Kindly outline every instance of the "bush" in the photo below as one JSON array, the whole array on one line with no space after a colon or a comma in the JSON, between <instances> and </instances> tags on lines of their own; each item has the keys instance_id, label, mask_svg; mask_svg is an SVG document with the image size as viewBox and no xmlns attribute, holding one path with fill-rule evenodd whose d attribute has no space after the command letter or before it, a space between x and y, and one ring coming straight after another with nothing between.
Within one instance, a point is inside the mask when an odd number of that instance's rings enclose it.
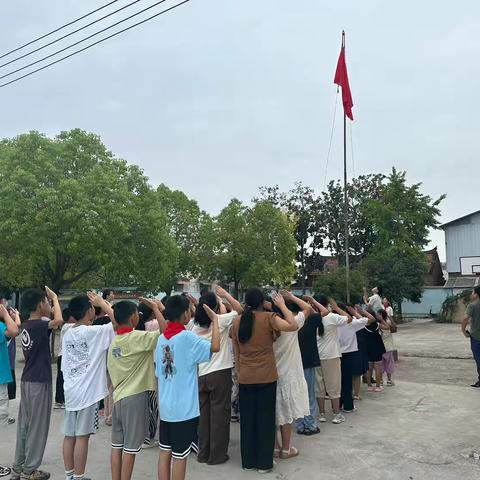
<instances>
[{"instance_id":1,"label":"bush","mask_svg":"<svg viewBox=\"0 0 480 480\"><path fill-rule=\"evenodd\" d=\"M459 305L466 305L470 301L471 295L471 289L462 291L461 293L455 295L451 295L446 298L442 304L441 310L440 310L437 321L441 323L452 323L454 320Z\"/></svg>"}]
</instances>

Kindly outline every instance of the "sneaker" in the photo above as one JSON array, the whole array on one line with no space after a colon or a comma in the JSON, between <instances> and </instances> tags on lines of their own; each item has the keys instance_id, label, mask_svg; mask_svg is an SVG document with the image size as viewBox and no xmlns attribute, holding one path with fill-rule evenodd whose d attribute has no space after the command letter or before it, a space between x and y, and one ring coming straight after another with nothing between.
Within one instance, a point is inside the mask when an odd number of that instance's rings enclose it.
<instances>
[{"instance_id":1,"label":"sneaker","mask_svg":"<svg viewBox=\"0 0 480 480\"><path fill-rule=\"evenodd\" d=\"M58 410L59 409L65 409L65 405L62 403L55 402L54 406L53 407L53 408Z\"/></svg>"},{"instance_id":2,"label":"sneaker","mask_svg":"<svg viewBox=\"0 0 480 480\"><path fill-rule=\"evenodd\" d=\"M480 381L475 382L477 383L471 385L472 388L480 388Z\"/></svg>"},{"instance_id":3,"label":"sneaker","mask_svg":"<svg viewBox=\"0 0 480 480\"><path fill-rule=\"evenodd\" d=\"M22 480L48 480L50 477L50 473L39 470L35 470L30 474L28 474L24 472L21 473L20 478Z\"/></svg>"},{"instance_id":4,"label":"sneaker","mask_svg":"<svg viewBox=\"0 0 480 480\"><path fill-rule=\"evenodd\" d=\"M259 469L258 468L257 473L262 474L267 474L271 472L272 472L273 469Z\"/></svg>"},{"instance_id":5,"label":"sneaker","mask_svg":"<svg viewBox=\"0 0 480 480\"><path fill-rule=\"evenodd\" d=\"M148 442L144 442L141 447L143 449L147 449L157 447L159 444L160 443L156 440L151 440Z\"/></svg>"},{"instance_id":6,"label":"sneaker","mask_svg":"<svg viewBox=\"0 0 480 480\"><path fill-rule=\"evenodd\" d=\"M343 408L342 409L343 412L346 413L355 413L353 412L357 411L357 407L353 406L355 407L351 410L347 410Z\"/></svg>"},{"instance_id":7,"label":"sneaker","mask_svg":"<svg viewBox=\"0 0 480 480\"><path fill-rule=\"evenodd\" d=\"M387 386L395 386L395 384L393 380L392 381L390 380L388 381L387 382ZM480 385L479 386L480 388Z\"/></svg>"},{"instance_id":8,"label":"sneaker","mask_svg":"<svg viewBox=\"0 0 480 480\"><path fill-rule=\"evenodd\" d=\"M16 418L10 417L8 419L8 425L10 425L14 424L16 420L14 419Z\"/></svg>"},{"instance_id":9,"label":"sneaker","mask_svg":"<svg viewBox=\"0 0 480 480\"><path fill-rule=\"evenodd\" d=\"M376 387L374 388L374 392L379 393L383 392L384 390L384 389L381 385L380 387Z\"/></svg>"},{"instance_id":10,"label":"sneaker","mask_svg":"<svg viewBox=\"0 0 480 480\"><path fill-rule=\"evenodd\" d=\"M20 480L21 472L21 470L18 470L12 467L11 472L10 480Z\"/></svg>"},{"instance_id":11,"label":"sneaker","mask_svg":"<svg viewBox=\"0 0 480 480\"><path fill-rule=\"evenodd\" d=\"M247 471L255 471L255 468L248 468L242 467L242 470Z\"/></svg>"},{"instance_id":12,"label":"sneaker","mask_svg":"<svg viewBox=\"0 0 480 480\"><path fill-rule=\"evenodd\" d=\"M309 429L305 429L302 433L303 435L308 436L312 436L320 433L320 428L316 427L318 428L312 429L314 430Z\"/></svg>"},{"instance_id":13,"label":"sneaker","mask_svg":"<svg viewBox=\"0 0 480 480\"><path fill-rule=\"evenodd\" d=\"M370 392L374 392L375 390L375 388L371 385L369 385L367 391Z\"/></svg>"},{"instance_id":14,"label":"sneaker","mask_svg":"<svg viewBox=\"0 0 480 480\"><path fill-rule=\"evenodd\" d=\"M327 422L327 418L326 418L324 413L320 413L318 419L319 422L323 423Z\"/></svg>"},{"instance_id":15,"label":"sneaker","mask_svg":"<svg viewBox=\"0 0 480 480\"><path fill-rule=\"evenodd\" d=\"M344 416L340 414L335 414L332 421L333 424L340 424L346 421Z\"/></svg>"}]
</instances>

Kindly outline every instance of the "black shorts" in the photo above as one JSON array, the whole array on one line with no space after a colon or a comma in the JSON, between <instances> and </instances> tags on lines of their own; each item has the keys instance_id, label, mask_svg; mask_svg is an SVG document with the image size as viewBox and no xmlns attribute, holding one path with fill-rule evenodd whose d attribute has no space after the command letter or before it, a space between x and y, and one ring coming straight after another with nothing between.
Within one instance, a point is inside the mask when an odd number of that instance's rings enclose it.
<instances>
[{"instance_id":1,"label":"black shorts","mask_svg":"<svg viewBox=\"0 0 480 480\"><path fill-rule=\"evenodd\" d=\"M198 428L199 418L196 417L192 419L180 422L167 422L160 419L159 436L159 449L167 451L171 451L172 457L179 460L187 458L191 452L198 453Z\"/></svg>"}]
</instances>

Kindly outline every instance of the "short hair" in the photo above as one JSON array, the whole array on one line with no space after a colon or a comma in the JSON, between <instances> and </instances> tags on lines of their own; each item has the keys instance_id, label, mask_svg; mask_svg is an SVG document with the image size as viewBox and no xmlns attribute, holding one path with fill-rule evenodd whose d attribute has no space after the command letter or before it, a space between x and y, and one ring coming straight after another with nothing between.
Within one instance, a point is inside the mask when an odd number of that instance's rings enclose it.
<instances>
[{"instance_id":1,"label":"short hair","mask_svg":"<svg viewBox=\"0 0 480 480\"><path fill-rule=\"evenodd\" d=\"M62 310L62 317L64 322L67 323L69 320L71 316L71 313L69 308L67 307Z\"/></svg>"},{"instance_id":2,"label":"short hair","mask_svg":"<svg viewBox=\"0 0 480 480\"><path fill-rule=\"evenodd\" d=\"M167 320L175 322L180 320L181 316L190 309L190 303L188 299L184 296L180 295L172 295L166 302L164 315Z\"/></svg>"},{"instance_id":3,"label":"short hair","mask_svg":"<svg viewBox=\"0 0 480 480\"><path fill-rule=\"evenodd\" d=\"M327 307L329 303L328 297L325 295L321 293L318 293L314 295L314 299L324 307Z\"/></svg>"},{"instance_id":4,"label":"short hair","mask_svg":"<svg viewBox=\"0 0 480 480\"><path fill-rule=\"evenodd\" d=\"M68 307L70 311L70 315L77 321L79 321L84 318L89 309L91 309L92 305L87 295L79 295L72 298L69 302Z\"/></svg>"},{"instance_id":5,"label":"short hair","mask_svg":"<svg viewBox=\"0 0 480 480\"><path fill-rule=\"evenodd\" d=\"M29 289L24 291L21 296L21 311L22 317L27 318L38 308L39 304L43 302L47 297L46 293L39 289L35 288L33 289Z\"/></svg>"},{"instance_id":6,"label":"short hair","mask_svg":"<svg viewBox=\"0 0 480 480\"><path fill-rule=\"evenodd\" d=\"M133 314L135 314L138 310L137 305L132 302L127 300L123 300L115 304L113 308L114 312L115 320L119 325L126 325Z\"/></svg>"},{"instance_id":7,"label":"short hair","mask_svg":"<svg viewBox=\"0 0 480 480\"><path fill-rule=\"evenodd\" d=\"M113 293L113 290L109 288L102 290L102 297L103 299L107 299L108 296L112 293Z\"/></svg>"},{"instance_id":8,"label":"short hair","mask_svg":"<svg viewBox=\"0 0 480 480\"><path fill-rule=\"evenodd\" d=\"M479 296L480 298L480 285L476 286L475 286L473 290L475 294Z\"/></svg>"}]
</instances>

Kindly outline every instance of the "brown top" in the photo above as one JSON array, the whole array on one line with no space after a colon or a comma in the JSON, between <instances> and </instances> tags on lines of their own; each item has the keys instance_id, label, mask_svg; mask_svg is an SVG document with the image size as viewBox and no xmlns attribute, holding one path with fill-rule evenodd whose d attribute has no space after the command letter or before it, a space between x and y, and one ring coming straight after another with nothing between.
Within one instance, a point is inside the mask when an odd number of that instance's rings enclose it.
<instances>
[{"instance_id":1,"label":"brown top","mask_svg":"<svg viewBox=\"0 0 480 480\"><path fill-rule=\"evenodd\" d=\"M276 314L270 312L254 311L254 318L252 336L247 342L243 344L238 341L238 334L241 316L237 317L233 322L232 329L232 339L239 376L239 384L255 384L272 383L277 381L278 377L275 357L273 349L273 343L278 337L280 333L274 329L272 320Z\"/></svg>"}]
</instances>

